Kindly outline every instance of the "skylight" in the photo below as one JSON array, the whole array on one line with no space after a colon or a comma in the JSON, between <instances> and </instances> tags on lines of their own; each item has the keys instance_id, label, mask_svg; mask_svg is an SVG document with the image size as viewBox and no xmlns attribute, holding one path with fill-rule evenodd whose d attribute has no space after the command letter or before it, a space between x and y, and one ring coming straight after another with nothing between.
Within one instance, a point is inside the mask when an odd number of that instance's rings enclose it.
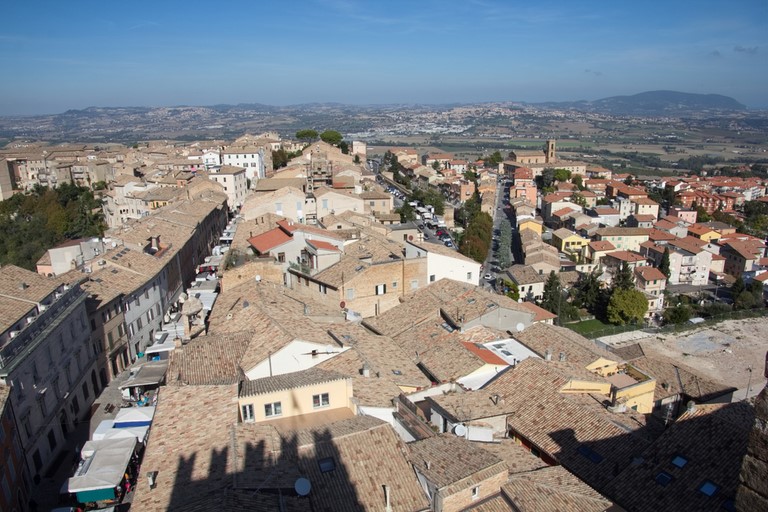
<instances>
[{"instance_id":1,"label":"skylight","mask_svg":"<svg viewBox=\"0 0 768 512\"><path fill-rule=\"evenodd\" d=\"M711 497L715 495L719 489L719 486L708 480L705 480L698 489L699 491L707 496Z\"/></svg>"},{"instance_id":2,"label":"skylight","mask_svg":"<svg viewBox=\"0 0 768 512\"><path fill-rule=\"evenodd\" d=\"M327 473L335 470L336 466L335 465L335 461L332 457L329 457L318 460L318 464L319 468L322 473Z\"/></svg>"},{"instance_id":3,"label":"skylight","mask_svg":"<svg viewBox=\"0 0 768 512\"><path fill-rule=\"evenodd\" d=\"M678 455L673 458L672 463L675 466L679 468L683 468L688 462L687 458L681 455Z\"/></svg>"},{"instance_id":4,"label":"skylight","mask_svg":"<svg viewBox=\"0 0 768 512\"><path fill-rule=\"evenodd\" d=\"M673 479L673 477L668 473L663 471L657 474L655 479L658 484L664 487L666 487Z\"/></svg>"},{"instance_id":5,"label":"skylight","mask_svg":"<svg viewBox=\"0 0 768 512\"><path fill-rule=\"evenodd\" d=\"M578 448L577 452L595 464L600 463L603 459L602 455L596 452L586 445L582 445Z\"/></svg>"}]
</instances>

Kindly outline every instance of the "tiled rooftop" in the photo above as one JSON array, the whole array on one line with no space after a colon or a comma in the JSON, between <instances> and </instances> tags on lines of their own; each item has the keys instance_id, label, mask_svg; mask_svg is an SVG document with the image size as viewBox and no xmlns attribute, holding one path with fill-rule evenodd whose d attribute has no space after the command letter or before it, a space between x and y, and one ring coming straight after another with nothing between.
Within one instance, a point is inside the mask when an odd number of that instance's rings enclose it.
<instances>
[{"instance_id":1,"label":"tiled rooftop","mask_svg":"<svg viewBox=\"0 0 768 512\"><path fill-rule=\"evenodd\" d=\"M302 371L283 374L251 380L241 380L238 394L240 397L249 396L253 396L300 388L322 383L340 380L346 380L347 377L340 373L313 367Z\"/></svg>"},{"instance_id":2,"label":"tiled rooftop","mask_svg":"<svg viewBox=\"0 0 768 512\"><path fill-rule=\"evenodd\" d=\"M502 487L503 494L514 503L514 509L518 512L559 512L568 511L591 512L602 512L611 509L613 503L561 466L553 466L517 474L511 475L508 483Z\"/></svg>"},{"instance_id":3,"label":"tiled rooftop","mask_svg":"<svg viewBox=\"0 0 768 512\"><path fill-rule=\"evenodd\" d=\"M408 443L409 457L417 472L421 473L443 493L449 495L454 491L453 487L460 483L459 488L469 488L492 475L507 471L506 465L502 459L491 452L486 451L477 444L451 434L447 433Z\"/></svg>"}]
</instances>

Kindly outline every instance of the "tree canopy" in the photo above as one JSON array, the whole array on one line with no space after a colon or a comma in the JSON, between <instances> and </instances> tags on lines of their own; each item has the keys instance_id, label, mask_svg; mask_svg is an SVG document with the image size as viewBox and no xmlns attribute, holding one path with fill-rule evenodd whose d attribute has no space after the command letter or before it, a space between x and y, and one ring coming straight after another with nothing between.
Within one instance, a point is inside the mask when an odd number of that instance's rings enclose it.
<instances>
[{"instance_id":1,"label":"tree canopy","mask_svg":"<svg viewBox=\"0 0 768 512\"><path fill-rule=\"evenodd\" d=\"M612 294L607 309L607 317L608 321L614 324L623 325L630 323L639 323L644 317L647 311L648 303L645 296L641 291L634 289L616 289Z\"/></svg>"},{"instance_id":2,"label":"tree canopy","mask_svg":"<svg viewBox=\"0 0 768 512\"><path fill-rule=\"evenodd\" d=\"M0 264L11 264L31 270L35 270L36 263L46 251L66 240L101 235L106 227L103 221L100 200L94 197L93 192L87 188L65 183L53 189L37 186L27 193L19 193L0 203L0 231L3 235L0 239Z\"/></svg>"},{"instance_id":3,"label":"tree canopy","mask_svg":"<svg viewBox=\"0 0 768 512\"><path fill-rule=\"evenodd\" d=\"M630 290L635 288L635 281L632 269L627 262L623 262L619 268L615 273L612 280L612 291L621 290Z\"/></svg>"},{"instance_id":4,"label":"tree canopy","mask_svg":"<svg viewBox=\"0 0 768 512\"><path fill-rule=\"evenodd\" d=\"M320 139L325 142L332 145L337 146L342 142L343 138L340 132L333 130L326 130L320 134Z\"/></svg>"},{"instance_id":5,"label":"tree canopy","mask_svg":"<svg viewBox=\"0 0 768 512\"><path fill-rule=\"evenodd\" d=\"M315 141L318 137L318 131L311 129L305 129L297 131L295 135L297 139L302 141L311 142Z\"/></svg>"}]
</instances>

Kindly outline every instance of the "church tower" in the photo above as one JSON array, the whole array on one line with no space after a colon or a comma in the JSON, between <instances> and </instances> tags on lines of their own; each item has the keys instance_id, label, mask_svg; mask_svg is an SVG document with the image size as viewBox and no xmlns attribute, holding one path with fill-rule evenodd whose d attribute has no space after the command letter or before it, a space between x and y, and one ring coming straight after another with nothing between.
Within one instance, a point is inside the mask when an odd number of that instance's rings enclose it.
<instances>
[{"instance_id":1,"label":"church tower","mask_svg":"<svg viewBox=\"0 0 768 512\"><path fill-rule=\"evenodd\" d=\"M556 147L556 142L553 138L546 141L546 163L552 163L556 161L556 153L555 155Z\"/></svg>"}]
</instances>

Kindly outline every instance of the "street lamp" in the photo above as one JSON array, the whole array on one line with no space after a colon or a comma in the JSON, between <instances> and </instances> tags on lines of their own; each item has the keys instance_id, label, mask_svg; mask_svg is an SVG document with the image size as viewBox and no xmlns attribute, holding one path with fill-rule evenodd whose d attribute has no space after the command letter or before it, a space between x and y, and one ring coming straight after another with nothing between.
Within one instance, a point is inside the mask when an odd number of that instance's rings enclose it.
<instances>
[{"instance_id":1,"label":"street lamp","mask_svg":"<svg viewBox=\"0 0 768 512\"><path fill-rule=\"evenodd\" d=\"M753 371L752 365L749 365L747 369L748 373L749 371L749 376L747 390L746 389L745 399L748 399L749 397L750 390L751 384L752 371Z\"/></svg>"}]
</instances>

